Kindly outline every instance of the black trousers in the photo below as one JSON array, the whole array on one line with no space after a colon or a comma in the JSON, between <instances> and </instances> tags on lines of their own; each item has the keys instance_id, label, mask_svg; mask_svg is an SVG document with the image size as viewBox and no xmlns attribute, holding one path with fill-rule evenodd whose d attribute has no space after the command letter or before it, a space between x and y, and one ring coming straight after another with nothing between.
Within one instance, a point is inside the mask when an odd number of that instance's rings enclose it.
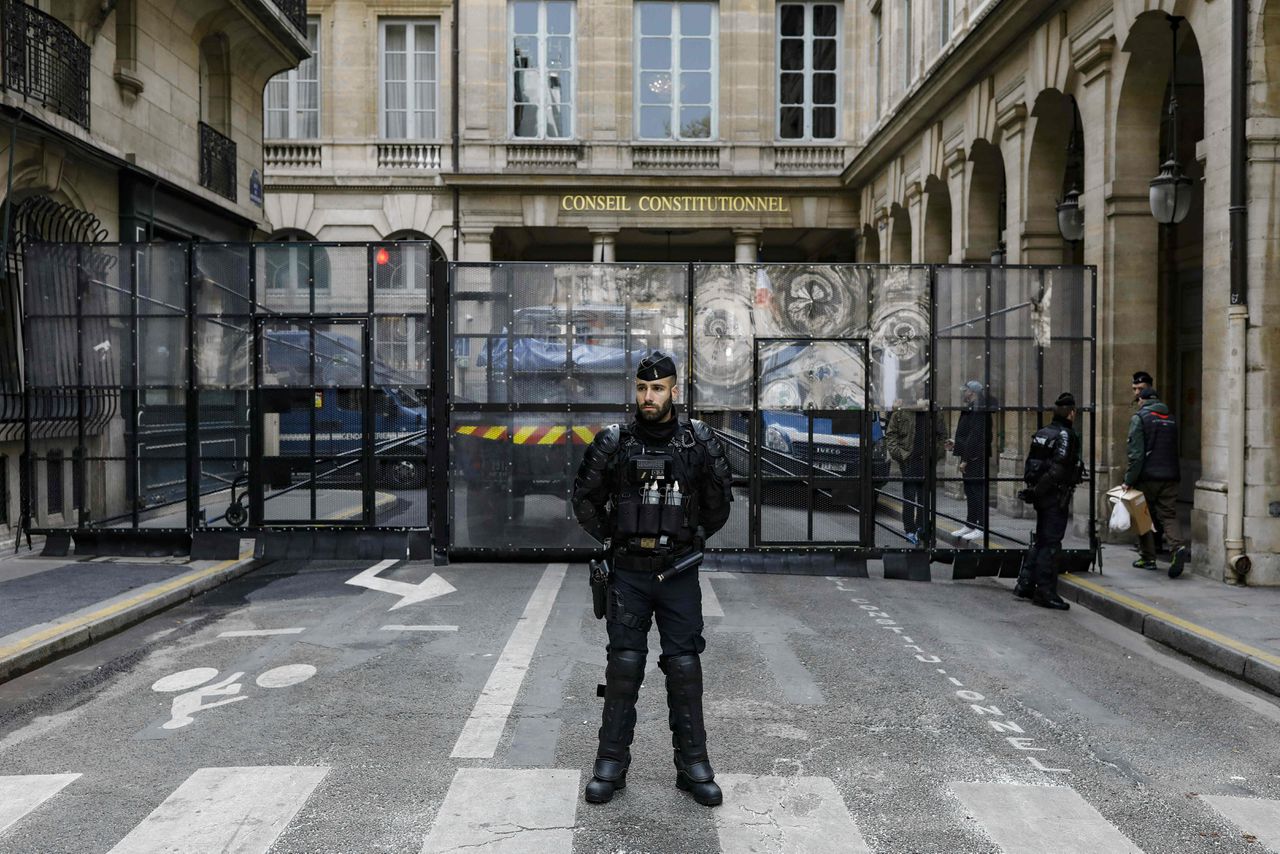
<instances>
[{"instance_id":1,"label":"black trousers","mask_svg":"<svg viewBox=\"0 0 1280 854\"><path fill-rule=\"evenodd\" d=\"M1069 520L1069 511L1056 503L1047 507L1037 507L1037 522L1035 532L1035 543L1028 558L1032 574L1038 593L1048 595L1056 590L1057 568L1057 559Z\"/></svg>"},{"instance_id":2,"label":"black trousers","mask_svg":"<svg viewBox=\"0 0 1280 854\"><path fill-rule=\"evenodd\" d=\"M922 481L910 481L904 480L902 484L903 501L902 508L902 517L904 533L921 533L925 517L924 509L921 505L924 491L924 485Z\"/></svg>"},{"instance_id":3,"label":"black trousers","mask_svg":"<svg viewBox=\"0 0 1280 854\"><path fill-rule=\"evenodd\" d=\"M970 527L981 527L982 523L985 500L984 480L981 476L973 478L965 478L963 483L966 500L966 521Z\"/></svg>"},{"instance_id":4,"label":"black trousers","mask_svg":"<svg viewBox=\"0 0 1280 854\"><path fill-rule=\"evenodd\" d=\"M648 650L647 636L652 622L656 620L659 632L662 658L679 655L700 654L705 648L698 569L688 570L663 582L658 582L653 572L620 569L615 571L609 590L609 600L606 621L610 652L617 650L632 650L644 653Z\"/></svg>"}]
</instances>

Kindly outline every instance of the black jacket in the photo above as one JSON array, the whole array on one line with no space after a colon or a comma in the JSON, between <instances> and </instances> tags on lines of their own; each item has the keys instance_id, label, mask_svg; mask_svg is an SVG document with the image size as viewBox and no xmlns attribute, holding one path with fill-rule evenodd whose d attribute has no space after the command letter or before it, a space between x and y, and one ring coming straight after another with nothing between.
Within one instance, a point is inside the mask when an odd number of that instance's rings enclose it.
<instances>
[{"instance_id":1,"label":"black jacket","mask_svg":"<svg viewBox=\"0 0 1280 854\"><path fill-rule=\"evenodd\" d=\"M572 503L576 518L588 534L601 541L612 537L615 526L616 497L622 485L623 446L627 443L641 441L633 424L626 427L611 425L598 432L584 454L573 486ZM671 441L671 452L682 457L685 470L694 473L693 505L691 512L705 539L720 530L729 518L732 499L731 485L732 477L722 444L706 424L698 420L688 420L680 424Z\"/></svg>"},{"instance_id":2,"label":"black jacket","mask_svg":"<svg viewBox=\"0 0 1280 854\"><path fill-rule=\"evenodd\" d=\"M955 432L953 454L968 466L975 463L984 464L992 456L993 442L993 421L991 413L984 408L980 399L976 399L969 408L961 412Z\"/></svg>"}]
</instances>

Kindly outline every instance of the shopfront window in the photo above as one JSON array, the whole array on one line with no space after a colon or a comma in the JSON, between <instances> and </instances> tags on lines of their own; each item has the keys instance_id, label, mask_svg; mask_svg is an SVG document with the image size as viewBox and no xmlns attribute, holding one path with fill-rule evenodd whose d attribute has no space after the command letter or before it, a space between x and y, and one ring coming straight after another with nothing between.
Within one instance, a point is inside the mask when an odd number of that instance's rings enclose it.
<instances>
[{"instance_id":1,"label":"shopfront window","mask_svg":"<svg viewBox=\"0 0 1280 854\"><path fill-rule=\"evenodd\" d=\"M429 21L393 21L383 20L381 27L382 136L386 139L433 139L437 138L438 65L437 24Z\"/></svg>"},{"instance_id":2,"label":"shopfront window","mask_svg":"<svg viewBox=\"0 0 1280 854\"><path fill-rule=\"evenodd\" d=\"M573 137L575 90L575 4L566 0L514 0L510 5L511 75L512 135L517 138L540 139L568 139Z\"/></svg>"},{"instance_id":3,"label":"shopfront window","mask_svg":"<svg viewBox=\"0 0 1280 854\"><path fill-rule=\"evenodd\" d=\"M640 139L679 140L713 139L716 135L718 33L716 4L704 2L637 2L635 6L637 134Z\"/></svg>"},{"instance_id":4,"label":"shopfront window","mask_svg":"<svg viewBox=\"0 0 1280 854\"><path fill-rule=\"evenodd\" d=\"M783 140L826 140L836 138L839 61L840 7L834 3L781 3L778 8L778 135Z\"/></svg>"}]
</instances>

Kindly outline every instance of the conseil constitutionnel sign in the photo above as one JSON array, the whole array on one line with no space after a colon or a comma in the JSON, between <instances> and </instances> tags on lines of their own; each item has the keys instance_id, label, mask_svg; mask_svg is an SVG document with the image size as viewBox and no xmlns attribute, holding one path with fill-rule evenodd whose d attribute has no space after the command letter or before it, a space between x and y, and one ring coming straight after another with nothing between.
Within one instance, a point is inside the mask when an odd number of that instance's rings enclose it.
<instances>
[{"instance_id":1,"label":"conseil constitutionnel sign","mask_svg":"<svg viewBox=\"0 0 1280 854\"><path fill-rule=\"evenodd\" d=\"M575 212L675 212L698 213L790 213L789 199L782 196L692 194L567 194L560 197L560 210Z\"/></svg>"}]
</instances>

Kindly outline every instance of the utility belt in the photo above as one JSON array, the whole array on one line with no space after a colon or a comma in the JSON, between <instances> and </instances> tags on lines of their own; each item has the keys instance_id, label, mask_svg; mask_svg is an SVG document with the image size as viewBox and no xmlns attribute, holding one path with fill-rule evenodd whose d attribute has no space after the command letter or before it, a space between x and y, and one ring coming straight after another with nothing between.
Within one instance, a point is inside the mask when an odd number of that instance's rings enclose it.
<instances>
[{"instance_id":1,"label":"utility belt","mask_svg":"<svg viewBox=\"0 0 1280 854\"><path fill-rule=\"evenodd\" d=\"M630 537L615 545L610 561L612 566L619 569L643 572L660 572L682 557L694 551L694 543L678 542L663 542L669 538Z\"/></svg>"}]
</instances>

